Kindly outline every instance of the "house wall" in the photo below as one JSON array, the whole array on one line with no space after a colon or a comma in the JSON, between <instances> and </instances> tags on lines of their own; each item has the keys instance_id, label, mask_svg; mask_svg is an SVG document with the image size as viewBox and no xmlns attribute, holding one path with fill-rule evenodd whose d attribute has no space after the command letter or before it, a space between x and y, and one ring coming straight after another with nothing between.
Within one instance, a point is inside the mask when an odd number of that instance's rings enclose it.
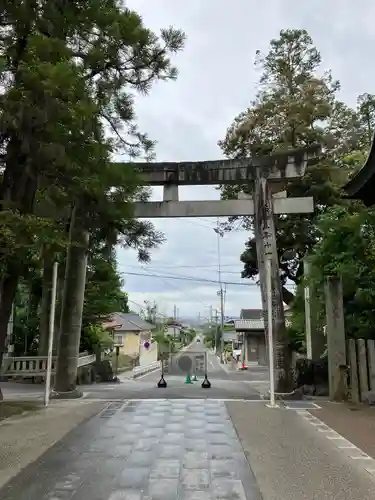
<instances>
[{"instance_id":1,"label":"house wall","mask_svg":"<svg viewBox=\"0 0 375 500\"><path fill-rule=\"evenodd\" d=\"M246 335L245 360L245 362L257 362L262 365L266 365L266 346L264 333L260 333L258 332L253 334L249 331Z\"/></svg>"},{"instance_id":2,"label":"house wall","mask_svg":"<svg viewBox=\"0 0 375 500\"><path fill-rule=\"evenodd\" d=\"M151 364L158 360L158 346L157 342L153 342L148 350L141 346L140 354L139 363L140 366L146 366Z\"/></svg>"},{"instance_id":3,"label":"house wall","mask_svg":"<svg viewBox=\"0 0 375 500\"><path fill-rule=\"evenodd\" d=\"M139 355L140 345L140 338L138 332L126 332L116 331L114 334L115 343L121 343L124 345L120 349L120 354L125 354L130 356Z\"/></svg>"}]
</instances>

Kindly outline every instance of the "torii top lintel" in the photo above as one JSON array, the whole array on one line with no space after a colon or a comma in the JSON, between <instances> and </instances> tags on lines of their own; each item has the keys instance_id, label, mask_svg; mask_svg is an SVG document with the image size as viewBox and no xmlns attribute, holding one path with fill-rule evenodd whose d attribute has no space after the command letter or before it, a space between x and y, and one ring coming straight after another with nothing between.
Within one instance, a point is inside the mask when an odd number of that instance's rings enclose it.
<instances>
[{"instance_id":1,"label":"torii top lintel","mask_svg":"<svg viewBox=\"0 0 375 500\"><path fill-rule=\"evenodd\" d=\"M375 205L375 193L374 195L375 187L375 135L374 135L370 151L367 160L363 166L356 174L343 188L343 189L346 194L345 198L362 200L366 206L371 206Z\"/></svg>"},{"instance_id":2,"label":"torii top lintel","mask_svg":"<svg viewBox=\"0 0 375 500\"><path fill-rule=\"evenodd\" d=\"M270 181L277 182L304 176L307 165L315 161L320 150L320 146L313 147L276 154L263 156L256 156L244 159L231 159L211 161L185 162L133 163L132 166L139 170L148 185L202 185L235 184L247 183L255 179L257 170L261 169L263 175L267 177Z\"/></svg>"}]
</instances>

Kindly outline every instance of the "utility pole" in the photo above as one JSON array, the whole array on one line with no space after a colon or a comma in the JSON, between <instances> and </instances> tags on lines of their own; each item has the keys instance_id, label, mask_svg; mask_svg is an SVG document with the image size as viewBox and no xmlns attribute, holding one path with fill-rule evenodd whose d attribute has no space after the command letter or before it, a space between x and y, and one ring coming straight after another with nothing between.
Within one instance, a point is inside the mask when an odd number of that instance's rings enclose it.
<instances>
[{"instance_id":1,"label":"utility pole","mask_svg":"<svg viewBox=\"0 0 375 500\"><path fill-rule=\"evenodd\" d=\"M219 290L217 293L220 297L220 307L221 327L220 325L221 337L220 356L222 364L224 361L224 303L224 295L223 286L221 278L221 257L220 238L224 236L224 232L220 229L219 224L219 218L217 218L217 227L213 229L217 235L217 241L218 263L218 272Z\"/></svg>"},{"instance_id":2,"label":"utility pole","mask_svg":"<svg viewBox=\"0 0 375 500\"><path fill-rule=\"evenodd\" d=\"M221 336L220 353L221 361L223 364L224 360L224 292L222 286L221 286L219 291L217 292L220 297L220 328Z\"/></svg>"},{"instance_id":3,"label":"utility pole","mask_svg":"<svg viewBox=\"0 0 375 500\"><path fill-rule=\"evenodd\" d=\"M215 323L215 351L217 355L219 351L218 340L218 312L216 308L215 311L215 317L214 315Z\"/></svg>"},{"instance_id":4,"label":"utility pole","mask_svg":"<svg viewBox=\"0 0 375 500\"><path fill-rule=\"evenodd\" d=\"M174 304L173 315L174 324L173 325L173 337L175 340L176 336L176 325L175 323L177 319L177 308L176 304Z\"/></svg>"}]
</instances>

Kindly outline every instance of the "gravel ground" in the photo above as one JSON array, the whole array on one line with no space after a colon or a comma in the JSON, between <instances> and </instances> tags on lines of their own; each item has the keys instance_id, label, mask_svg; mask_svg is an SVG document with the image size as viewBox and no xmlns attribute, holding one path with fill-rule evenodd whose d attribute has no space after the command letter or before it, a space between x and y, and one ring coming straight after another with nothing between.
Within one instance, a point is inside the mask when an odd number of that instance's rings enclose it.
<instances>
[{"instance_id":1,"label":"gravel ground","mask_svg":"<svg viewBox=\"0 0 375 500\"><path fill-rule=\"evenodd\" d=\"M8 418L0 422L0 488L13 477L17 475L21 470L34 461L47 450L83 421L98 413L104 405L99 402L65 401L55 401L46 409L17 417Z\"/></svg>"},{"instance_id":2,"label":"gravel ground","mask_svg":"<svg viewBox=\"0 0 375 500\"><path fill-rule=\"evenodd\" d=\"M375 459L375 407L367 407L363 405L350 405L338 403L318 403L323 407L319 410L309 412L313 414L327 425L333 429L369 455Z\"/></svg>"},{"instance_id":3,"label":"gravel ground","mask_svg":"<svg viewBox=\"0 0 375 500\"><path fill-rule=\"evenodd\" d=\"M326 437L294 411L283 409L271 409L260 403L226 402L228 412L236 429L250 465L253 471L264 500L374 500L375 481L361 466L360 461L351 460L345 456Z\"/></svg>"}]
</instances>

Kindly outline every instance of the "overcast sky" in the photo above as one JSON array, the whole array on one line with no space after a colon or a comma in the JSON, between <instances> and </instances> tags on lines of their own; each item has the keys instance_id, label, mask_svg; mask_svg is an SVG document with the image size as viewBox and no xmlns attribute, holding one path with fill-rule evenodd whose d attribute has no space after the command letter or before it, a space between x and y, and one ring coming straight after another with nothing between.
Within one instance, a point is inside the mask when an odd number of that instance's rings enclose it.
<instances>
[{"instance_id":1,"label":"overcast sky","mask_svg":"<svg viewBox=\"0 0 375 500\"><path fill-rule=\"evenodd\" d=\"M224 137L227 128L238 113L245 110L255 93L259 74L253 63L256 50L267 51L271 39L277 37L281 29L304 28L310 33L323 58L323 69L332 69L333 76L342 82L341 98L349 104L354 104L357 96L365 92L375 93L375 71L373 63L375 4L372 0L316 0L309 2L298 0L171 0L126 0L127 5L141 14L147 27L156 31L172 25L185 31L188 38L185 49L175 60L179 70L178 81L156 85L147 98L140 99L137 105L138 123L157 143L157 161L213 160L222 157L216 142ZM218 279L218 256L217 237L214 230L216 219L154 220L154 224L167 236L167 242L152 254L152 264L142 267L137 262L136 255L130 251L118 250L119 270L124 273L125 287L134 309L146 300L155 300L161 313L172 316L174 303L182 316L208 316L209 306L219 308L218 283L155 277L151 274L166 276L175 275L214 281ZM242 268L239 258L248 235L243 232L226 234L220 243L222 272L222 280L243 285L227 284L226 315L237 316L242 308L260 307L259 288L247 280L239 279ZM220 193L209 187L180 188L180 199L218 199ZM155 190L154 199L161 199L161 190ZM143 273L147 276L135 276L126 273Z\"/></svg>"}]
</instances>

